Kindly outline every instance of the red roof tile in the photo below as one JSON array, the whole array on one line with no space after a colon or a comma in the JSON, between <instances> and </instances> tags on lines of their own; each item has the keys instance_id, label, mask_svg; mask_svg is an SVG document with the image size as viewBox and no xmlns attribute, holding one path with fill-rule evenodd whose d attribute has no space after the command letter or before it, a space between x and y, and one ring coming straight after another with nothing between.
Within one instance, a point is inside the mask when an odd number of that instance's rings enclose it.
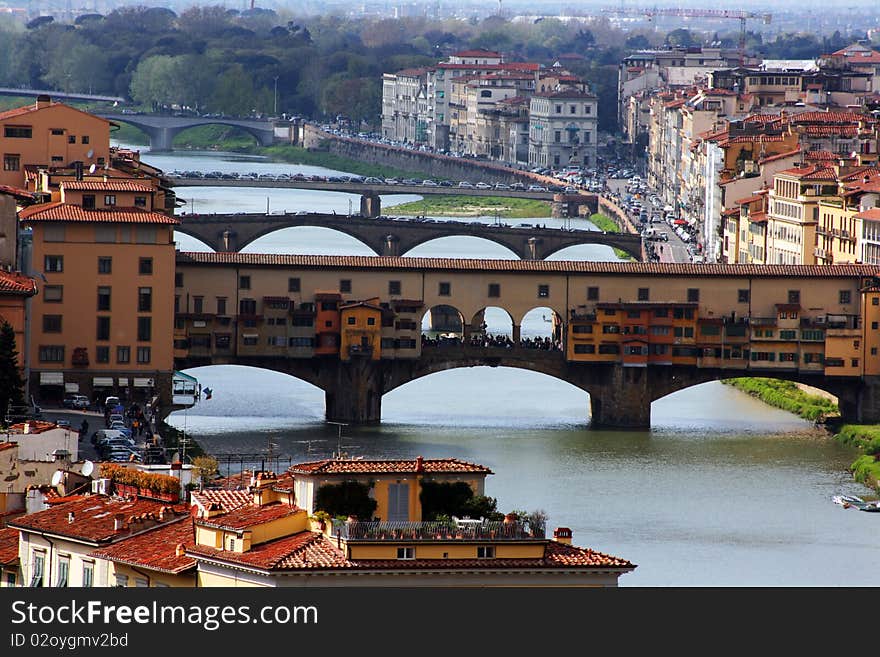
<instances>
[{"instance_id":1,"label":"red roof tile","mask_svg":"<svg viewBox=\"0 0 880 657\"><path fill-rule=\"evenodd\" d=\"M34 112L39 111L53 107L62 106L98 120L112 125L112 121L108 120L59 102L52 102L47 106L38 108L35 103L22 107L0 112L0 121L25 115Z\"/></svg>"},{"instance_id":2,"label":"red roof tile","mask_svg":"<svg viewBox=\"0 0 880 657\"><path fill-rule=\"evenodd\" d=\"M210 508L212 504L217 504L222 508L224 512L228 512L253 502L253 495L245 489L236 490L222 489L217 490L209 489L210 490L194 491L190 494L193 504L206 508ZM249 480L247 478L244 485L246 486Z\"/></svg>"},{"instance_id":3,"label":"red roof tile","mask_svg":"<svg viewBox=\"0 0 880 657\"><path fill-rule=\"evenodd\" d=\"M865 220L880 221L880 208L872 208L867 210L856 215L856 217Z\"/></svg>"},{"instance_id":4,"label":"red roof tile","mask_svg":"<svg viewBox=\"0 0 880 657\"><path fill-rule=\"evenodd\" d=\"M775 175L785 175L794 177L803 180L837 181L837 174L834 168L820 165L811 165L806 167L796 167L784 170Z\"/></svg>"},{"instance_id":5,"label":"red roof tile","mask_svg":"<svg viewBox=\"0 0 880 657\"><path fill-rule=\"evenodd\" d=\"M19 553L19 530L11 528L2 528L0 531L0 565L11 565L17 562Z\"/></svg>"},{"instance_id":6,"label":"red roof tile","mask_svg":"<svg viewBox=\"0 0 880 657\"><path fill-rule=\"evenodd\" d=\"M302 512L304 511L295 505L279 502L275 502L259 506L253 504L239 507L227 513L209 518L201 518L196 520L197 524L204 526L226 529L236 531L282 518Z\"/></svg>"},{"instance_id":7,"label":"red roof tile","mask_svg":"<svg viewBox=\"0 0 880 657\"><path fill-rule=\"evenodd\" d=\"M836 160L840 158L840 155L834 153L826 150L817 150L813 151L808 151L804 153L804 158L807 160L821 161L826 160Z\"/></svg>"},{"instance_id":8,"label":"red roof tile","mask_svg":"<svg viewBox=\"0 0 880 657\"><path fill-rule=\"evenodd\" d=\"M185 555L177 556L177 548L181 543L185 548L192 547L195 543L193 522L191 518L186 517L169 524L116 543L103 549L94 551L90 555L115 562L167 573L176 574L195 568L196 563L193 558Z\"/></svg>"},{"instance_id":9,"label":"red roof tile","mask_svg":"<svg viewBox=\"0 0 880 657\"><path fill-rule=\"evenodd\" d=\"M764 164L796 155L801 152L802 148L796 148L796 149L789 151L765 157L759 160L759 164Z\"/></svg>"},{"instance_id":10,"label":"red roof tile","mask_svg":"<svg viewBox=\"0 0 880 657\"><path fill-rule=\"evenodd\" d=\"M60 184L65 190L72 191L91 191L130 192L152 192L153 188L148 183L122 179L112 179L107 181L81 180L62 181Z\"/></svg>"},{"instance_id":11,"label":"red roof tile","mask_svg":"<svg viewBox=\"0 0 880 657\"><path fill-rule=\"evenodd\" d=\"M500 58L501 54L497 52L484 49L473 49L456 52L451 56L457 57L477 57Z\"/></svg>"},{"instance_id":12,"label":"red roof tile","mask_svg":"<svg viewBox=\"0 0 880 657\"><path fill-rule=\"evenodd\" d=\"M254 546L249 551L241 553L216 549L201 545L196 545L187 549L187 554L217 559L223 561L250 566L263 570L284 569L282 570L305 569L352 568L354 564L346 559L343 553L332 544L322 533L305 531Z\"/></svg>"},{"instance_id":13,"label":"red roof tile","mask_svg":"<svg viewBox=\"0 0 880 657\"><path fill-rule=\"evenodd\" d=\"M0 185L0 193L11 195L17 198L28 200L33 200L35 197L34 193L24 189L8 185Z\"/></svg>"},{"instance_id":14,"label":"red roof tile","mask_svg":"<svg viewBox=\"0 0 880 657\"><path fill-rule=\"evenodd\" d=\"M177 265L236 265L282 267L305 269L340 269L431 271L484 271L533 273L537 272L567 274L617 275L716 276L840 278L880 275L880 266L848 264L834 265L769 265L662 263L527 260L506 260L372 256L338 256L197 252L178 252Z\"/></svg>"},{"instance_id":15,"label":"red roof tile","mask_svg":"<svg viewBox=\"0 0 880 657\"><path fill-rule=\"evenodd\" d=\"M86 210L79 206L65 203L54 202L45 204L35 205L20 211L19 216L22 221L59 221L105 223L105 222L151 224L180 224L177 219L160 213L148 211L136 208L117 208L113 210Z\"/></svg>"},{"instance_id":16,"label":"red roof tile","mask_svg":"<svg viewBox=\"0 0 880 657\"><path fill-rule=\"evenodd\" d=\"M0 294L9 294L25 296L34 296L37 292L36 281L18 272L9 272L0 270Z\"/></svg>"},{"instance_id":17,"label":"red roof tile","mask_svg":"<svg viewBox=\"0 0 880 657\"><path fill-rule=\"evenodd\" d=\"M289 471L295 474L321 475L354 473L361 474L408 473L422 472L439 473L466 473L495 474L489 469L484 466L453 458L444 459L420 459L380 460L328 459L319 461L298 463L290 466Z\"/></svg>"},{"instance_id":18,"label":"red roof tile","mask_svg":"<svg viewBox=\"0 0 880 657\"><path fill-rule=\"evenodd\" d=\"M171 513L166 515L166 522L178 515L187 512L181 507L171 507L165 503L144 499L126 500L101 496L87 495L65 503L56 505L46 510L22 516L8 524L13 527L62 536L94 543L107 543L127 537L145 527L135 519L152 512L157 517L161 508L172 509ZM124 531L114 530L114 519L117 514L121 515L126 527ZM69 513L74 513L74 522L68 522Z\"/></svg>"},{"instance_id":19,"label":"red roof tile","mask_svg":"<svg viewBox=\"0 0 880 657\"><path fill-rule=\"evenodd\" d=\"M37 434L58 428L58 425L53 422L38 420L29 420L31 421L15 423L9 426L9 432L16 434L25 434L25 425L27 425L27 434Z\"/></svg>"}]
</instances>

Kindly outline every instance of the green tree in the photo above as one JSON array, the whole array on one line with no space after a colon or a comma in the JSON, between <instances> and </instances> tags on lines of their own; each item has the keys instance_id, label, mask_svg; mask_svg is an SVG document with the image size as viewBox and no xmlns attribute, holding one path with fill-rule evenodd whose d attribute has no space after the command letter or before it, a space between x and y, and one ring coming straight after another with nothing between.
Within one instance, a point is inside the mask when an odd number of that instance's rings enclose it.
<instances>
[{"instance_id":1,"label":"green tree","mask_svg":"<svg viewBox=\"0 0 880 657\"><path fill-rule=\"evenodd\" d=\"M18 365L18 355L14 330L8 322L4 322L0 328L0 412L4 418L10 404L15 405L22 405L24 397L24 385Z\"/></svg>"},{"instance_id":2,"label":"green tree","mask_svg":"<svg viewBox=\"0 0 880 657\"><path fill-rule=\"evenodd\" d=\"M370 486L361 482L351 481L346 481L339 484L326 484L318 488L315 497L315 510L327 512L330 516L353 516L361 520L371 520L378 505L377 501L369 496Z\"/></svg>"}]
</instances>

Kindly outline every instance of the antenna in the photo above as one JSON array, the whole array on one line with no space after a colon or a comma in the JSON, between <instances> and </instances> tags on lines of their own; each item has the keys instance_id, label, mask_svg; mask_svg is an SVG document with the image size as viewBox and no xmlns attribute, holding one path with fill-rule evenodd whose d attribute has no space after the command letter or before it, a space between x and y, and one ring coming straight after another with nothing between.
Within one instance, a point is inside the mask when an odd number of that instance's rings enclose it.
<instances>
[{"instance_id":1,"label":"antenna","mask_svg":"<svg viewBox=\"0 0 880 657\"><path fill-rule=\"evenodd\" d=\"M330 421L326 423L338 426L337 447L337 451L334 457L337 458L342 458L343 456L341 448L342 436L342 428L349 425L346 423Z\"/></svg>"},{"instance_id":2,"label":"antenna","mask_svg":"<svg viewBox=\"0 0 880 657\"><path fill-rule=\"evenodd\" d=\"M94 464L91 460L86 460L83 465L81 471L82 475L88 477L93 473L94 469Z\"/></svg>"}]
</instances>

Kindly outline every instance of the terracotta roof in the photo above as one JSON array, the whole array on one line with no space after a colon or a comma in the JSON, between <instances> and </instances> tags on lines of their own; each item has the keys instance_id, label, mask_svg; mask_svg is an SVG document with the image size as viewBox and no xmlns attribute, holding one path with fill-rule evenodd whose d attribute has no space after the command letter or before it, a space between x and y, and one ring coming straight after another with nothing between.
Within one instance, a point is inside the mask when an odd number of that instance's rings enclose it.
<instances>
[{"instance_id":1,"label":"terracotta roof","mask_svg":"<svg viewBox=\"0 0 880 657\"><path fill-rule=\"evenodd\" d=\"M177 219L160 213L148 211L136 208L118 208L111 210L86 210L77 205L57 202L35 205L20 211L19 216L22 221L60 221L106 223L104 222L151 224L180 224Z\"/></svg>"},{"instance_id":2,"label":"terracotta roof","mask_svg":"<svg viewBox=\"0 0 880 657\"><path fill-rule=\"evenodd\" d=\"M153 187L146 183L129 180L112 179L105 181L81 180L61 181L60 185L66 190L71 191L93 191L126 192L153 192Z\"/></svg>"},{"instance_id":3,"label":"terracotta roof","mask_svg":"<svg viewBox=\"0 0 880 657\"><path fill-rule=\"evenodd\" d=\"M784 170L775 175L788 175L803 180L837 181L837 173L833 168L820 165L812 165L805 167L796 167Z\"/></svg>"},{"instance_id":4,"label":"terracotta roof","mask_svg":"<svg viewBox=\"0 0 880 657\"><path fill-rule=\"evenodd\" d=\"M543 92L534 94L534 97L554 98L565 99L596 99L597 97L592 93L571 89L566 90L561 90L549 92Z\"/></svg>"},{"instance_id":5,"label":"terracotta roof","mask_svg":"<svg viewBox=\"0 0 880 657\"><path fill-rule=\"evenodd\" d=\"M8 185L0 185L0 193L11 195L15 197L27 200L31 200L35 198L35 194L27 190Z\"/></svg>"},{"instance_id":6,"label":"terracotta roof","mask_svg":"<svg viewBox=\"0 0 880 657\"><path fill-rule=\"evenodd\" d=\"M109 543L130 536L145 527L138 520L142 515L151 513L157 517L162 508L171 509L171 513L166 515L166 522L181 514L188 512L181 507L173 507L161 502L143 499L130 500L91 495L86 495L65 503L55 505L48 509L23 516L9 523L9 526L38 532L42 532L95 543ZM114 530L114 519L117 514L121 515L125 524L125 530ZM69 513L74 513L74 522L68 522Z\"/></svg>"},{"instance_id":7,"label":"terracotta roof","mask_svg":"<svg viewBox=\"0 0 880 657\"><path fill-rule=\"evenodd\" d=\"M555 541L547 541L543 557L533 558L455 559L418 559L408 560L386 559L364 559L350 560L322 534L313 532L301 532L291 536L258 545L243 553L220 550L200 545L187 549L187 553L197 557L204 557L269 571L336 570L448 570L453 569L486 570L568 568L584 569L603 568L617 568L632 569L637 567L627 560L591 550L562 544Z\"/></svg>"},{"instance_id":8,"label":"terracotta roof","mask_svg":"<svg viewBox=\"0 0 880 657\"><path fill-rule=\"evenodd\" d=\"M521 70L536 71L540 69L540 64L536 63L529 63L515 62L513 63L489 64L463 64L441 63L436 65L436 68L452 70Z\"/></svg>"},{"instance_id":9,"label":"terracotta roof","mask_svg":"<svg viewBox=\"0 0 880 657\"><path fill-rule=\"evenodd\" d=\"M226 513L233 510L252 503L253 501L253 495L244 488L238 490L220 489L211 489L191 492L191 499L193 503L202 507L207 508L214 504L218 504ZM248 477L245 481L250 482Z\"/></svg>"},{"instance_id":10,"label":"terracotta roof","mask_svg":"<svg viewBox=\"0 0 880 657\"><path fill-rule=\"evenodd\" d=\"M305 474L318 475L354 473L359 474L410 473L422 472L431 473L469 473L494 474L490 469L480 465L454 458L444 459L418 459L382 460L327 459L319 461L298 463L290 466L289 471L295 474Z\"/></svg>"},{"instance_id":11,"label":"terracotta roof","mask_svg":"<svg viewBox=\"0 0 880 657\"><path fill-rule=\"evenodd\" d=\"M19 557L19 530L11 528L2 528L0 531L0 565L11 565L17 562Z\"/></svg>"},{"instance_id":12,"label":"terracotta roof","mask_svg":"<svg viewBox=\"0 0 880 657\"><path fill-rule=\"evenodd\" d=\"M871 208L867 210L856 215L856 217L864 220L865 219L873 221L880 221L880 208Z\"/></svg>"},{"instance_id":13,"label":"terracotta roof","mask_svg":"<svg viewBox=\"0 0 880 657\"><path fill-rule=\"evenodd\" d=\"M766 212L755 212L750 214L749 214L748 218L750 222L755 223L764 223L768 220L768 216Z\"/></svg>"},{"instance_id":14,"label":"terracotta roof","mask_svg":"<svg viewBox=\"0 0 880 657\"><path fill-rule=\"evenodd\" d=\"M339 256L198 252L178 252L177 265L237 265L282 267L306 269L344 269L434 271L490 271L505 272L613 275L722 276L835 278L845 277L872 276L880 274L880 266L847 264L835 265L766 265L612 262L527 260L507 260L373 256ZM340 298L337 292L332 298Z\"/></svg>"},{"instance_id":15,"label":"terracotta roof","mask_svg":"<svg viewBox=\"0 0 880 657\"><path fill-rule=\"evenodd\" d=\"M831 123L852 124L872 120L871 116L855 112L833 111L823 112L816 111L812 112L802 112L797 114L789 115L786 117L789 122L796 125L800 125L808 123Z\"/></svg>"},{"instance_id":16,"label":"terracotta roof","mask_svg":"<svg viewBox=\"0 0 880 657\"><path fill-rule=\"evenodd\" d=\"M853 137L858 135L858 127L854 125L834 125L830 126L820 125L807 125L801 127L802 131L808 136L816 137L817 136L834 136Z\"/></svg>"},{"instance_id":17,"label":"terracotta roof","mask_svg":"<svg viewBox=\"0 0 880 657\"><path fill-rule=\"evenodd\" d=\"M60 102L52 102L47 106L38 108L35 103L22 107L0 112L0 121L4 121L7 119L13 118L34 112L55 107L61 106L88 116L96 120L111 124L113 122L103 118L78 109Z\"/></svg>"},{"instance_id":18,"label":"terracotta roof","mask_svg":"<svg viewBox=\"0 0 880 657\"><path fill-rule=\"evenodd\" d=\"M252 504L239 507L227 513L210 518L200 518L195 521L198 525L225 529L235 531L265 523L299 513L304 511L295 505L279 502L274 502L260 506Z\"/></svg>"},{"instance_id":19,"label":"terracotta roof","mask_svg":"<svg viewBox=\"0 0 880 657\"><path fill-rule=\"evenodd\" d=\"M53 422L38 420L29 420L31 421L15 423L9 426L9 432L16 434L24 434L26 423L28 426L28 434L37 434L58 428L58 425Z\"/></svg>"},{"instance_id":20,"label":"terracotta roof","mask_svg":"<svg viewBox=\"0 0 880 657\"><path fill-rule=\"evenodd\" d=\"M497 52L484 49L473 49L456 52L451 56L457 57L483 57L500 58L501 54Z\"/></svg>"},{"instance_id":21,"label":"terracotta roof","mask_svg":"<svg viewBox=\"0 0 880 657\"><path fill-rule=\"evenodd\" d=\"M206 493L211 494L218 494L224 491L240 491L245 490L250 483L250 479L252 474L250 470L244 469L240 473L226 477L216 479L211 482L212 488L200 492L199 495ZM275 490L283 490L292 489L293 483L293 478L291 474L286 471L277 475L276 483L271 486ZM218 501L224 506L223 501L218 499L210 499L210 501ZM248 499L252 500L249 494Z\"/></svg>"},{"instance_id":22,"label":"terracotta roof","mask_svg":"<svg viewBox=\"0 0 880 657\"><path fill-rule=\"evenodd\" d=\"M18 443L15 442L5 441L4 442L0 442L0 451L5 451L3 450L11 449L17 447Z\"/></svg>"},{"instance_id":23,"label":"terracotta roof","mask_svg":"<svg viewBox=\"0 0 880 657\"><path fill-rule=\"evenodd\" d=\"M759 164L764 164L796 155L801 152L802 148L796 148L796 149L789 151L765 157L759 160Z\"/></svg>"},{"instance_id":24,"label":"terracotta roof","mask_svg":"<svg viewBox=\"0 0 880 657\"><path fill-rule=\"evenodd\" d=\"M804 154L804 159L809 160L821 161L828 160L836 160L840 158L840 155L834 153L826 150L817 150L813 151L806 151Z\"/></svg>"},{"instance_id":25,"label":"terracotta roof","mask_svg":"<svg viewBox=\"0 0 880 657\"><path fill-rule=\"evenodd\" d=\"M191 518L183 517L170 524L116 543L108 547L92 552L90 556L98 557L115 562L167 573L176 574L195 568L196 563L193 558L185 555L177 556L177 546L181 544L186 548L195 544L193 522Z\"/></svg>"},{"instance_id":26,"label":"terracotta roof","mask_svg":"<svg viewBox=\"0 0 880 657\"><path fill-rule=\"evenodd\" d=\"M0 270L0 294L9 294L27 296L34 296L37 292L36 281L18 272L9 272Z\"/></svg>"}]
</instances>

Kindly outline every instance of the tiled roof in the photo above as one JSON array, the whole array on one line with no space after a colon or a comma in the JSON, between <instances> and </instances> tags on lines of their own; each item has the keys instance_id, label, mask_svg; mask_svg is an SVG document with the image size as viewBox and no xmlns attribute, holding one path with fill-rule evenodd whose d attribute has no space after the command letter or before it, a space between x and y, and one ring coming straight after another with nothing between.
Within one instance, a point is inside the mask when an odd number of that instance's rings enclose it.
<instances>
[{"instance_id":1,"label":"tiled roof","mask_svg":"<svg viewBox=\"0 0 880 657\"><path fill-rule=\"evenodd\" d=\"M147 528L138 519L144 514L154 514L157 518L161 508L171 509L170 513L166 513L166 522L187 511L180 507L172 507L162 502L143 499L129 500L92 495L88 495L62 504L55 505L48 509L23 516L9 523L10 526L38 532L42 532L95 543L108 543L121 538L126 538L139 531L139 527ZM114 519L117 514L122 515L126 530L114 530ZM74 522L68 522L69 513L74 513Z\"/></svg>"},{"instance_id":2,"label":"tiled roof","mask_svg":"<svg viewBox=\"0 0 880 657\"><path fill-rule=\"evenodd\" d=\"M226 477L213 480L211 484L213 488L201 492L203 493L217 493L223 491L237 491L242 490L249 486L252 473L250 470L244 469L240 473ZM286 471L277 475L276 483L271 486L276 490L283 490L292 489L293 483L293 478L291 474Z\"/></svg>"},{"instance_id":3,"label":"tiled roof","mask_svg":"<svg viewBox=\"0 0 880 657\"><path fill-rule=\"evenodd\" d=\"M796 125L800 125L810 123L824 123L855 124L866 121L871 121L873 118L867 115L855 112L832 111L824 112L817 112L804 112L788 116L788 121Z\"/></svg>"},{"instance_id":4,"label":"tiled roof","mask_svg":"<svg viewBox=\"0 0 880 657\"><path fill-rule=\"evenodd\" d=\"M31 421L15 423L9 426L9 432L15 434L24 434L26 423L28 426L28 434L37 434L58 428L58 425L53 422L38 420L29 420Z\"/></svg>"},{"instance_id":5,"label":"tiled roof","mask_svg":"<svg viewBox=\"0 0 880 657\"><path fill-rule=\"evenodd\" d=\"M103 223L107 222L122 223L157 224L180 224L177 219L160 213L148 211L136 208L118 208L111 210L86 210L77 205L57 202L35 205L19 212L20 219L24 221L62 221Z\"/></svg>"},{"instance_id":6,"label":"tiled roof","mask_svg":"<svg viewBox=\"0 0 880 657\"><path fill-rule=\"evenodd\" d=\"M788 175L803 180L810 180L833 181L837 181L837 173L833 168L820 165L812 165L805 167L795 167L781 171L776 175Z\"/></svg>"},{"instance_id":7,"label":"tiled roof","mask_svg":"<svg viewBox=\"0 0 880 657\"><path fill-rule=\"evenodd\" d=\"M489 469L484 466L453 458L443 459L362 460L344 459L327 459L319 461L299 463L290 466L289 471L295 474L307 474L318 475L355 473L360 474L409 473L421 472L438 473L466 473L495 474Z\"/></svg>"},{"instance_id":8,"label":"tiled roof","mask_svg":"<svg viewBox=\"0 0 880 657\"><path fill-rule=\"evenodd\" d=\"M798 148L793 150L769 156L760 159L758 164L764 164L796 155L801 152L802 148Z\"/></svg>"},{"instance_id":9,"label":"tiled roof","mask_svg":"<svg viewBox=\"0 0 880 657\"><path fill-rule=\"evenodd\" d=\"M244 553L225 551L200 545L189 548L186 553L269 571L336 570L340 569L369 571L386 570L444 570L457 569L480 570L530 569L539 570L550 568L576 569L615 568L634 569L635 565L624 559L587 549L567 545L553 541L547 541L543 558L453 559L420 559L408 560L386 559L364 559L350 560L322 534L313 532L301 532L291 536L261 544Z\"/></svg>"},{"instance_id":10,"label":"tiled roof","mask_svg":"<svg viewBox=\"0 0 880 657\"><path fill-rule=\"evenodd\" d=\"M249 504L253 503L253 495L245 489L236 490L222 489L207 489L209 490L195 491L191 491L191 499L193 503L205 508L209 507L213 504L219 504L225 513ZM246 479L244 485L250 480Z\"/></svg>"},{"instance_id":11,"label":"tiled roof","mask_svg":"<svg viewBox=\"0 0 880 657\"><path fill-rule=\"evenodd\" d=\"M495 51L491 51L486 49L472 49L456 52L451 56L457 57L479 57L500 58L501 54Z\"/></svg>"},{"instance_id":12,"label":"tiled roof","mask_svg":"<svg viewBox=\"0 0 880 657\"><path fill-rule=\"evenodd\" d=\"M803 157L807 160L821 161L830 160L836 160L840 158L840 155L834 153L826 150L817 150L813 151L806 151Z\"/></svg>"},{"instance_id":13,"label":"tiled roof","mask_svg":"<svg viewBox=\"0 0 880 657\"><path fill-rule=\"evenodd\" d=\"M763 223L768 220L768 216L766 212L754 212L749 214L748 218L750 222L755 223Z\"/></svg>"},{"instance_id":14,"label":"tiled roof","mask_svg":"<svg viewBox=\"0 0 880 657\"><path fill-rule=\"evenodd\" d=\"M30 200L34 199L35 197L34 193L24 189L8 185L0 185L0 193L11 195L15 197Z\"/></svg>"},{"instance_id":15,"label":"tiled roof","mask_svg":"<svg viewBox=\"0 0 880 657\"><path fill-rule=\"evenodd\" d=\"M0 294L9 294L27 296L33 296L37 293L36 281L18 272L8 272L0 269Z\"/></svg>"},{"instance_id":16,"label":"tiled roof","mask_svg":"<svg viewBox=\"0 0 880 657\"><path fill-rule=\"evenodd\" d=\"M4 442L0 442L0 451L2 451L14 448L19 444L15 442L5 441Z\"/></svg>"},{"instance_id":17,"label":"tiled roof","mask_svg":"<svg viewBox=\"0 0 880 657\"><path fill-rule=\"evenodd\" d=\"M116 543L105 548L93 552L89 555L116 562L167 573L176 574L195 568L196 563L193 558L185 555L177 556L177 546L181 544L187 549L195 544L192 518L184 517L170 524Z\"/></svg>"},{"instance_id":18,"label":"tiled roof","mask_svg":"<svg viewBox=\"0 0 880 657\"><path fill-rule=\"evenodd\" d=\"M820 125L807 125L802 127L803 133L811 137L822 136L832 136L853 137L858 135L858 126L854 125L834 125L830 126Z\"/></svg>"},{"instance_id":19,"label":"tiled roof","mask_svg":"<svg viewBox=\"0 0 880 657\"><path fill-rule=\"evenodd\" d=\"M880 208L872 208L867 210L856 215L857 218L865 219L873 221L880 221Z\"/></svg>"},{"instance_id":20,"label":"tiled roof","mask_svg":"<svg viewBox=\"0 0 880 657\"><path fill-rule=\"evenodd\" d=\"M535 97L541 97L555 99L596 99L597 97L593 94L577 90L569 89L571 90L561 90L549 92L543 92L534 94Z\"/></svg>"},{"instance_id":21,"label":"tiled roof","mask_svg":"<svg viewBox=\"0 0 880 657\"><path fill-rule=\"evenodd\" d=\"M93 191L126 192L152 192L153 188L149 184L132 180L111 179L106 181L78 180L64 181L60 183L66 191Z\"/></svg>"},{"instance_id":22,"label":"tiled roof","mask_svg":"<svg viewBox=\"0 0 880 657\"><path fill-rule=\"evenodd\" d=\"M342 268L349 269L425 271L487 271L506 272L611 275L722 276L835 278L879 275L880 266L847 264L835 265L769 265L609 262L528 260L506 260L373 256L345 256L196 252L178 252L177 260L178 265L236 265L326 269Z\"/></svg>"},{"instance_id":23,"label":"tiled roof","mask_svg":"<svg viewBox=\"0 0 880 657\"><path fill-rule=\"evenodd\" d=\"M294 505L280 502L274 502L260 506L252 504L239 507L227 513L210 518L202 518L195 520L199 525L236 531L282 518L302 512L300 508Z\"/></svg>"},{"instance_id":24,"label":"tiled roof","mask_svg":"<svg viewBox=\"0 0 880 657\"><path fill-rule=\"evenodd\" d=\"M4 121L8 119L13 118L52 107L62 106L88 116L92 118L109 124L111 121L59 102L52 102L47 106L38 108L35 103L22 107L0 112L0 121Z\"/></svg>"},{"instance_id":25,"label":"tiled roof","mask_svg":"<svg viewBox=\"0 0 880 657\"><path fill-rule=\"evenodd\" d=\"M10 565L17 562L19 553L19 530L11 528L0 528L0 565Z\"/></svg>"}]
</instances>

